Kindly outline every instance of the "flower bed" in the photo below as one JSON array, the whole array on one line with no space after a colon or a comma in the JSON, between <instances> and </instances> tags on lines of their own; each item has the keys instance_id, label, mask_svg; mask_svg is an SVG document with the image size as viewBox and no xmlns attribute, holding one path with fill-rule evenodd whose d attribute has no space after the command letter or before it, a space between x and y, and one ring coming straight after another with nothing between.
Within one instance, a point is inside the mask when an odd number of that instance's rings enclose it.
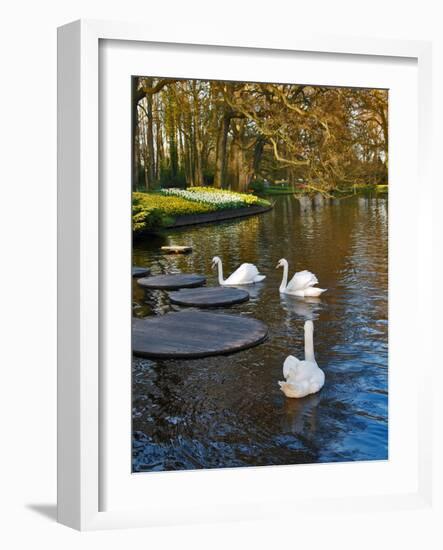
<instances>
[{"instance_id":1,"label":"flower bed","mask_svg":"<svg viewBox=\"0 0 443 550\"><path fill-rule=\"evenodd\" d=\"M179 197L169 197L156 193L148 193L134 192L132 196L132 213L133 231L136 233L153 229L164 226L171 222L173 217L181 215L205 213L213 211L209 206L203 204L195 203Z\"/></svg>"},{"instance_id":2,"label":"flower bed","mask_svg":"<svg viewBox=\"0 0 443 550\"><path fill-rule=\"evenodd\" d=\"M201 187L195 187L187 190L173 188L154 193L134 192L132 196L132 212L133 232L136 234L170 225L174 222L174 217L181 216L204 214L226 209L244 208L251 206L269 206L269 202L254 196L217 189Z\"/></svg>"},{"instance_id":3,"label":"flower bed","mask_svg":"<svg viewBox=\"0 0 443 550\"><path fill-rule=\"evenodd\" d=\"M239 208L247 206L269 206L268 202L255 196L242 193L233 192L228 190L217 189L209 187L192 187L186 190L175 188L166 189L161 192L165 195L183 198L200 204L209 205L217 210L235 208Z\"/></svg>"}]
</instances>

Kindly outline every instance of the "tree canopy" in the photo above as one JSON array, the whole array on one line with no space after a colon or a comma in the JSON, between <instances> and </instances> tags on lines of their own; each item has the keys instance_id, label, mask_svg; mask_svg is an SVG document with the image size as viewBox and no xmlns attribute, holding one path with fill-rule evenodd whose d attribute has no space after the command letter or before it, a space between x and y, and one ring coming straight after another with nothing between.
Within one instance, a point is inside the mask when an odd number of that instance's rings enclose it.
<instances>
[{"instance_id":1,"label":"tree canopy","mask_svg":"<svg viewBox=\"0 0 443 550\"><path fill-rule=\"evenodd\" d=\"M284 181L290 184L302 184L309 189L326 192L355 183L387 183L388 163L388 91L379 89L363 89L287 84L253 83L142 77L133 77L132 85L133 167L133 189L153 189L159 187L182 187L208 185L244 192L255 181Z\"/></svg>"}]
</instances>

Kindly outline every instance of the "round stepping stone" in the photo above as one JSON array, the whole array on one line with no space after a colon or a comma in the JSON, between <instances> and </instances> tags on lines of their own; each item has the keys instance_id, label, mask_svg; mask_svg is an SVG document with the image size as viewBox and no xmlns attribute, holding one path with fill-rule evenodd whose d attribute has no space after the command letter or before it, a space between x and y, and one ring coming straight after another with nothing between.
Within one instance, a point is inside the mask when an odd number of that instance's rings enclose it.
<instances>
[{"instance_id":1,"label":"round stepping stone","mask_svg":"<svg viewBox=\"0 0 443 550\"><path fill-rule=\"evenodd\" d=\"M268 331L267 326L260 321L246 316L184 310L179 312L170 313L145 319L133 319L132 338L132 346L133 354L141 357L171 359L191 359L233 353L258 345L266 339Z\"/></svg>"},{"instance_id":2,"label":"round stepping stone","mask_svg":"<svg viewBox=\"0 0 443 550\"><path fill-rule=\"evenodd\" d=\"M185 289L178 291L168 293L171 303L184 306L194 306L202 308L227 306L247 301L249 298L249 293L245 290L234 288L212 287L203 288Z\"/></svg>"},{"instance_id":3,"label":"round stepping stone","mask_svg":"<svg viewBox=\"0 0 443 550\"><path fill-rule=\"evenodd\" d=\"M133 266L132 269L132 277L143 277L150 274L150 269L148 268L136 266Z\"/></svg>"},{"instance_id":4,"label":"round stepping stone","mask_svg":"<svg viewBox=\"0 0 443 550\"><path fill-rule=\"evenodd\" d=\"M201 286L206 282L206 278L203 276L195 274L168 274L164 275L152 276L136 280L138 284L143 287L149 289L174 290L182 288L191 288Z\"/></svg>"}]
</instances>

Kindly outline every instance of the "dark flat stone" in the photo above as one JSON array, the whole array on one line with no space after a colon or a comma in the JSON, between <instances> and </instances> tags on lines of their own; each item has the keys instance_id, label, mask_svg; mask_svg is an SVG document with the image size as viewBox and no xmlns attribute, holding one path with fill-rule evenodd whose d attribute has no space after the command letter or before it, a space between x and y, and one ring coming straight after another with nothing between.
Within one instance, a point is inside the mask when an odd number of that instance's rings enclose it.
<instances>
[{"instance_id":1,"label":"dark flat stone","mask_svg":"<svg viewBox=\"0 0 443 550\"><path fill-rule=\"evenodd\" d=\"M144 288L167 290L175 290L181 288L191 288L201 286L206 282L206 278L203 276L195 274L168 274L164 275L153 276L137 280L137 283Z\"/></svg>"},{"instance_id":2,"label":"dark flat stone","mask_svg":"<svg viewBox=\"0 0 443 550\"><path fill-rule=\"evenodd\" d=\"M213 287L202 287L204 288L186 289L169 293L170 301L174 304L186 306L195 306L203 308L208 307L216 307L227 306L247 301L249 298L249 293L245 290L235 288Z\"/></svg>"},{"instance_id":3,"label":"dark flat stone","mask_svg":"<svg viewBox=\"0 0 443 550\"><path fill-rule=\"evenodd\" d=\"M150 269L148 268L136 266L133 266L132 269L132 277L143 277L150 274Z\"/></svg>"},{"instance_id":4,"label":"dark flat stone","mask_svg":"<svg viewBox=\"0 0 443 550\"><path fill-rule=\"evenodd\" d=\"M132 338L132 347L134 355L153 358L171 358L190 359L216 355L221 355L240 351L256 345L264 341L268 332L267 326L260 321L246 316L184 310L179 312L170 313L145 319L133 319Z\"/></svg>"}]
</instances>

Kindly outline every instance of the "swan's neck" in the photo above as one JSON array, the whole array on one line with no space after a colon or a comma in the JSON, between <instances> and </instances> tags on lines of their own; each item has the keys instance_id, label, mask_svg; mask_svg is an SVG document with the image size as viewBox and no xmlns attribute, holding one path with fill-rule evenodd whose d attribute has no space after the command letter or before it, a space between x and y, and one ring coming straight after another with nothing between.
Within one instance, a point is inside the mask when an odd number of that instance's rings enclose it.
<instances>
[{"instance_id":1,"label":"swan's neck","mask_svg":"<svg viewBox=\"0 0 443 550\"><path fill-rule=\"evenodd\" d=\"M279 288L280 292L282 292L286 289L288 277L288 265L286 262L283 267L283 276L281 284Z\"/></svg>"},{"instance_id":2,"label":"swan's neck","mask_svg":"<svg viewBox=\"0 0 443 550\"><path fill-rule=\"evenodd\" d=\"M220 285L222 285L224 283L223 274L222 262L220 260L217 265L218 271L218 280Z\"/></svg>"},{"instance_id":3,"label":"swan's neck","mask_svg":"<svg viewBox=\"0 0 443 550\"><path fill-rule=\"evenodd\" d=\"M307 330L305 329L304 339L305 347L305 361L315 362L314 348L313 337L313 330Z\"/></svg>"}]
</instances>

